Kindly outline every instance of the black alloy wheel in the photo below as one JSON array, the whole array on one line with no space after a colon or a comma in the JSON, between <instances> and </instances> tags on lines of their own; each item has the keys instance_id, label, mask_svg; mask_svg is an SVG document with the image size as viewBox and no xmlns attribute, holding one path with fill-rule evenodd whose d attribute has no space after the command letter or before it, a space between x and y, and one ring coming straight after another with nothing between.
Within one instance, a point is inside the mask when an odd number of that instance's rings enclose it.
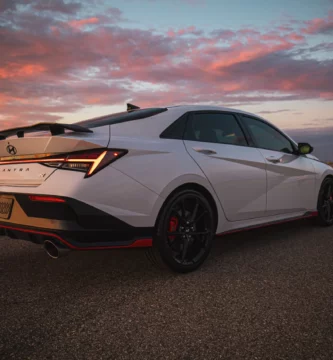
<instances>
[{"instance_id":1,"label":"black alloy wheel","mask_svg":"<svg viewBox=\"0 0 333 360\"><path fill-rule=\"evenodd\" d=\"M173 270L181 273L193 271L199 267L207 257L210 251L216 228L216 222L213 210L208 200L199 192L192 190L183 190L170 198L166 203L160 215L156 225L156 233L153 242L153 247L148 250L148 256L153 263L166 265Z\"/></svg>"}]
</instances>

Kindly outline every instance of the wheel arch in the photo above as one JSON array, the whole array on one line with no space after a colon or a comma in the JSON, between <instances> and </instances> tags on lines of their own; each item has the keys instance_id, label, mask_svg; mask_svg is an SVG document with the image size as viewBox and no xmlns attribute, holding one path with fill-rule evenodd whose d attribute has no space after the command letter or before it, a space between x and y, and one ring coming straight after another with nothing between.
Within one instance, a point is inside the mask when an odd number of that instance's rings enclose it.
<instances>
[{"instance_id":1,"label":"wheel arch","mask_svg":"<svg viewBox=\"0 0 333 360\"><path fill-rule=\"evenodd\" d=\"M318 216L317 220L320 225L325 226L329 226L333 225L333 221L329 216L328 220L325 213L323 213L323 208L328 206L322 203L326 201L322 199L322 195L324 195L324 187L325 182L329 180L331 184L333 179L333 175L331 172L330 174L326 174L323 178L321 182L317 198L317 206ZM331 206L330 204L327 205Z\"/></svg>"},{"instance_id":2,"label":"wheel arch","mask_svg":"<svg viewBox=\"0 0 333 360\"><path fill-rule=\"evenodd\" d=\"M333 174L329 174L325 176L322 182L326 180L328 178L332 178L333 180Z\"/></svg>"},{"instance_id":3,"label":"wheel arch","mask_svg":"<svg viewBox=\"0 0 333 360\"><path fill-rule=\"evenodd\" d=\"M326 179L333 179L333 172L331 173L324 173L320 180L319 182L318 180L316 191L316 201L317 203L318 199L322 185Z\"/></svg>"},{"instance_id":4,"label":"wheel arch","mask_svg":"<svg viewBox=\"0 0 333 360\"><path fill-rule=\"evenodd\" d=\"M333 179L333 172L332 174L330 173L326 174L324 174L321 179L318 185L317 192L317 198L319 194L322 186L326 179Z\"/></svg>"},{"instance_id":5,"label":"wheel arch","mask_svg":"<svg viewBox=\"0 0 333 360\"><path fill-rule=\"evenodd\" d=\"M164 200L162 205L157 215L155 222L155 227L157 223L164 208L164 207L168 200L178 192L182 191L183 190L194 190L205 196L212 208L215 218L215 223L216 230L219 224L219 222L221 218L221 212L222 210L219 203L217 199L215 199L211 192L203 185L196 182L188 182L180 185L179 185L170 192Z\"/></svg>"},{"instance_id":6,"label":"wheel arch","mask_svg":"<svg viewBox=\"0 0 333 360\"><path fill-rule=\"evenodd\" d=\"M314 167L315 171L316 183L315 196L316 194L316 202L323 182L328 178L333 178L333 168L326 164L322 162L316 161L313 160L312 163Z\"/></svg>"}]
</instances>

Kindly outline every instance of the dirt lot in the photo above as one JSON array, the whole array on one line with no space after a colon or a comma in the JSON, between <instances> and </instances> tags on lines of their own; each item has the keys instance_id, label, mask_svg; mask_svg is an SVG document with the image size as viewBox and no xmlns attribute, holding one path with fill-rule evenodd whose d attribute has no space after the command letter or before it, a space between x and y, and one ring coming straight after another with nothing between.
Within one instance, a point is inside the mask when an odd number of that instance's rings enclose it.
<instances>
[{"instance_id":1,"label":"dirt lot","mask_svg":"<svg viewBox=\"0 0 333 360\"><path fill-rule=\"evenodd\" d=\"M211 256L199 271L186 275L179 275L154 269L146 260L143 250L118 250L110 252L75 253L58 260L49 259L38 246L20 241L0 238L0 282L1 286L0 359L7 359L169 359L185 360L204 359L333 359L333 228L317 228L311 220L236 234L217 239Z\"/></svg>"}]
</instances>

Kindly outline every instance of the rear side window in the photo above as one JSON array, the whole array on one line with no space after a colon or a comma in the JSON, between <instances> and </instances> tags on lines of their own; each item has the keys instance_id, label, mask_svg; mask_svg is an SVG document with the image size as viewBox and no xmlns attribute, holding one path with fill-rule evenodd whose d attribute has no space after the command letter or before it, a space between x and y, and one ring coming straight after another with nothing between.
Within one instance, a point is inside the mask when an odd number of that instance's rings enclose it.
<instances>
[{"instance_id":1,"label":"rear side window","mask_svg":"<svg viewBox=\"0 0 333 360\"><path fill-rule=\"evenodd\" d=\"M167 111L167 108L149 108L145 109L141 109L128 112L122 112L91 119L75 123L75 124L89 128L93 128L102 126L115 124L142 119L154 116L166 111Z\"/></svg>"},{"instance_id":2,"label":"rear side window","mask_svg":"<svg viewBox=\"0 0 333 360\"><path fill-rule=\"evenodd\" d=\"M161 133L160 138L175 139L183 139L184 134L187 121L188 117L188 113L186 113L183 115L174 122L169 126Z\"/></svg>"},{"instance_id":3,"label":"rear side window","mask_svg":"<svg viewBox=\"0 0 333 360\"><path fill-rule=\"evenodd\" d=\"M247 141L243 132L234 115L226 113L195 113L190 116L185 133L184 139L188 140L204 142L225 144L247 146Z\"/></svg>"}]
</instances>

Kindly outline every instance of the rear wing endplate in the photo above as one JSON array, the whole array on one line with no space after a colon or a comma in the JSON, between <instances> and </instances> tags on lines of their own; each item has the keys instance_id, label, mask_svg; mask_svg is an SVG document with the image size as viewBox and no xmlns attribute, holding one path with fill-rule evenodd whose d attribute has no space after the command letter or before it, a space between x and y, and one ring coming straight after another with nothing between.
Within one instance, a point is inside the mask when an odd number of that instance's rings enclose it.
<instances>
[{"instance_id":1,"label":"rear wing endplate","mask_svg":"<svg viewBox=\"0 0 333 360\"><path fill-rule=\"evenodd\" d=\"M50 131L53 137L55 135L60 135L65 133L65 130L70 130L76 132L92 133L93 131L90 129L79 125L73 124L53 123L49 123L45 122L43 123L38 123L34 125L30 126L13 128L1 131L0 132L0 140L3 140L10 136L17 135L18 138L23 138L25 133L29 133L43 131Z\"/></svg>"}]
</instances>

